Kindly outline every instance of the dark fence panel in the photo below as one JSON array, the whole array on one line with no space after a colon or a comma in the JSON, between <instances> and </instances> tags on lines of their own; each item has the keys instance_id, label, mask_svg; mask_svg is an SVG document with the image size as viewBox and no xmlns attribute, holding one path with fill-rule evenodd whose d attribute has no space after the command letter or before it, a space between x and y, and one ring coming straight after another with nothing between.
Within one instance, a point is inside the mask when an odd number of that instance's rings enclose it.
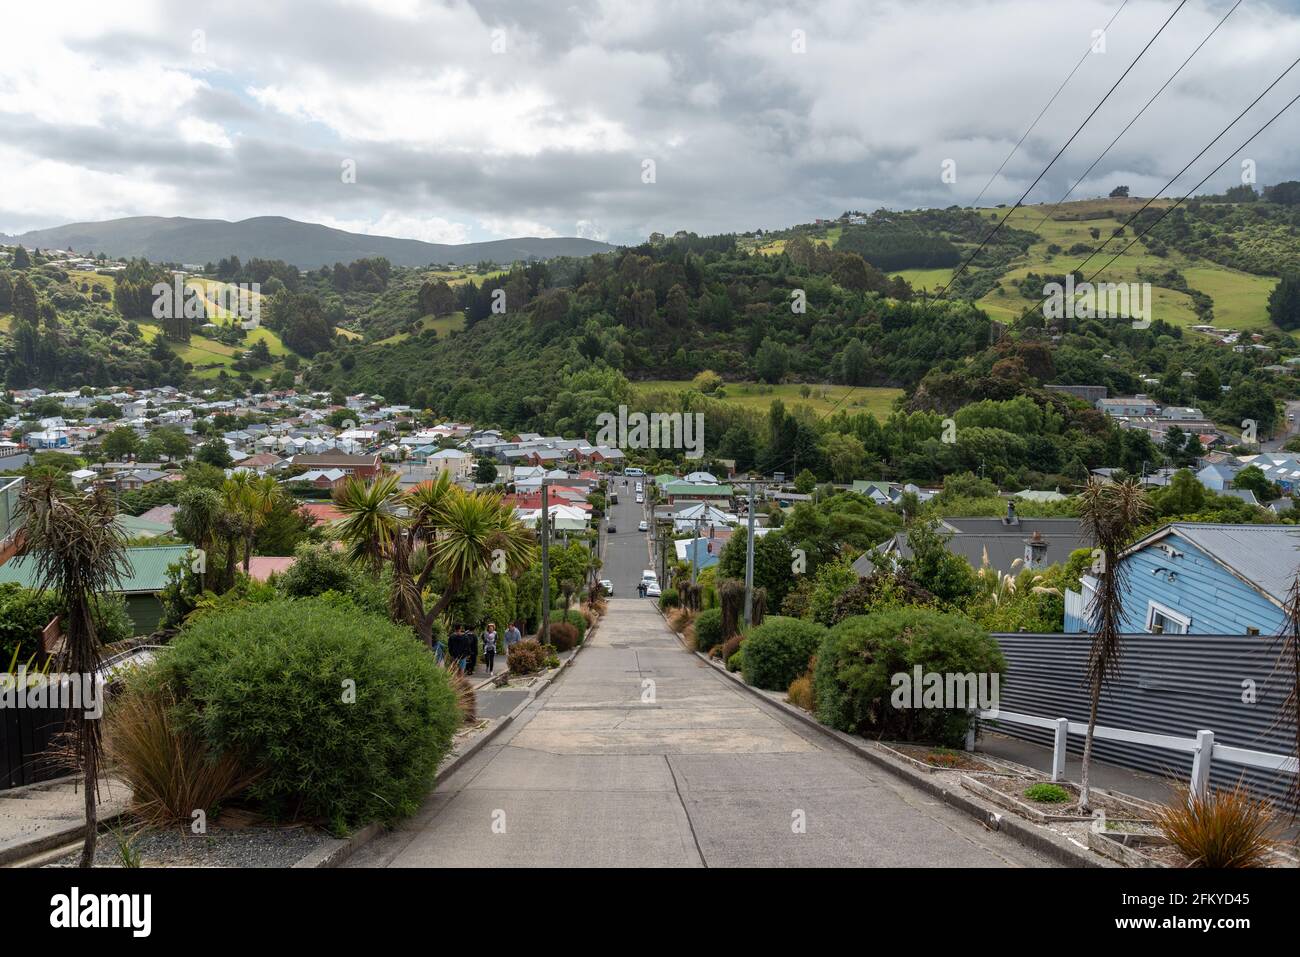
<instances>
[{"instance_id":1,"label":"dark fence panel","mask_svg":"<svg viewBox=\"0 0 1300 957\"><path fill-rule=\"evenodd\" d=\"M1121 638L1120 678L1107 682L1100 698L1098 725L1191 738L1201 729L1213 731L1216 743L1288 755L1294 746L1294 724L1282 720L1279 712L1288 692L1285 673L1277 667L1281 640L1270 636L1184 636L1137 634ZM1087 723L1090 697L1086 679L1090 639L1088 635L994 634L1008 662L1008 672L1001 684L999 705L1003 710ZM1103 762L1189 780L1192 755L1098 738L1094 743L1094 755ZM1230 787L1243 777L1253 791L1278 799L1285 798L1294 776L1284 772L1262 771L1214 760L1210 777L1214 787ZM1002 733L1052 747L1051 731L1006 723L991 723ZM1084 735L1070 734L1069 751L1082 754ZM1254 703L1244 701L1253 685Z\"/></svg>"},{"instance_id":2,"label":"dark fence panel","mask_svg":"<svg viewBox=\"0 0 1300 957\"><path fill-rule=\"evenodd\" d=\"M0 790L52 779L68 772L50 761L46 753L53 739L64 726L64 711L60 708L27 709L2 707L0 711Z\"/></svg>"}]
</instances>

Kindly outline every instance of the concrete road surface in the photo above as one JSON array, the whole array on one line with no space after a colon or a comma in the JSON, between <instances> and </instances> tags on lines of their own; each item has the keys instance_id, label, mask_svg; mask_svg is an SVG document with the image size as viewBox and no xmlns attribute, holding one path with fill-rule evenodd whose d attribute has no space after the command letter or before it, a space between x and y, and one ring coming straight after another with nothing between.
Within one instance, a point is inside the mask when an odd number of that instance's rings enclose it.
<instances>
[{"instance_id":1,"label":"concrete road surface","mask_svg":"<svg viewBox=\"0 0 1300 957\"><path fill-rule=\"evenodd\" d=\"M438 787L419 813L395 831L360 849L349 867L519 866L1051 866L1047 859L959 813L807 729L727 681L682 648L651 604L632 593L615 599L596 636L564 673L504 732Z\"/></svg>"}]
</instances>

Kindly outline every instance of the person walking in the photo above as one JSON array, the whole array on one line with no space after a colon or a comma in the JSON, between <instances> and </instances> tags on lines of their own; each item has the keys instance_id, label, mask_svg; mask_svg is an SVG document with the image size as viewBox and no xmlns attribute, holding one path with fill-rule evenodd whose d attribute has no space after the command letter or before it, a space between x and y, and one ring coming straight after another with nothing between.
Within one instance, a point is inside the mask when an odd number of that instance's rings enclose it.
<instances>
[{"instance_id":1,"label":"person walking","mask_svg":"<svg viewBox=\"0 0 1300 957\"><path fill-rule=\"evenodd\" d=\"M494 664L497 648L497 636L496 625L489 621L483 635L483 651L484 661L488 674L492 675L494 671Z\"/></svg>"},{"instance_id":2,"label":"person walking","mask_svg":"<svg viewBox=\"0 0 1300 957\"><path fill-rule=\"evenodd\" d=\"M467 629L465 633L466 649L466 654L468 663L467 674L473 674L476 669L478 659L479 647L479 639L477 633L471 629Z\"/></svg>"},{"instance_id":3,"label":"person walking","mask_svg":"<svg viewBox=\"0 0 1300 957\"><path fill-rule=\"evenodd\" d=\"M451 659L463 673L465 669L465 662L466 646L463 625L458 622L454 627L449 642L449 652Z\"/></svg>"}]
</instances>

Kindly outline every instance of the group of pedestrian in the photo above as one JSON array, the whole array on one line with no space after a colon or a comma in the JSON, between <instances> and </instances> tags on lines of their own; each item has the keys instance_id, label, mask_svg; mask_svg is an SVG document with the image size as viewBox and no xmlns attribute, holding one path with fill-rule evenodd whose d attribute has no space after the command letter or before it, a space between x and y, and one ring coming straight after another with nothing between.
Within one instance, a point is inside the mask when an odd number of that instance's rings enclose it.
<instances>
[{"instance_id":1,"label":"group of pedestrian","mask_svg":"<svg viewBox=\"0 0 1300 957\"><path fill-rule=\"evenodd\" d=\"M445 647L440 639L435 646L435 655L440 663L447 657L467 676L476 672L480 651L488 675L494 674L499 637L495 622L488 621L480 634L460 623L455 625ZM511 622L501 639L508 660L510 647L521 639L521 622Z\"/></svg>"}]
</instances>

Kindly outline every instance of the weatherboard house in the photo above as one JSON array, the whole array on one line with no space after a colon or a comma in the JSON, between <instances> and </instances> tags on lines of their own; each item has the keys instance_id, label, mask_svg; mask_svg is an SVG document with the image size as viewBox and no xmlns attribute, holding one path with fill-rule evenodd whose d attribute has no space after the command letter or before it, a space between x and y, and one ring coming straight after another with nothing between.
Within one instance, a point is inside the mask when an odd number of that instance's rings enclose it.
<instances>
[{"instance_id":1,"label":"weatherboard house","mask_svg":"<svg viewBox=\"0 0 1300 957\"><path fill-rule=\"evenodd\" d=\"M1124 554L1126 585L1120 629L1124 633L1243 635L1276 635L1284 624L1286 596L1300 566L1300 526L1197 523L1173 523L1159 529L1132 545ZM1068 633L1090 632L1089 617L1098 582L1092 575L1081 578L1081 592L1066 591L1064 630Z\"/></svg>"}]
</instances>

